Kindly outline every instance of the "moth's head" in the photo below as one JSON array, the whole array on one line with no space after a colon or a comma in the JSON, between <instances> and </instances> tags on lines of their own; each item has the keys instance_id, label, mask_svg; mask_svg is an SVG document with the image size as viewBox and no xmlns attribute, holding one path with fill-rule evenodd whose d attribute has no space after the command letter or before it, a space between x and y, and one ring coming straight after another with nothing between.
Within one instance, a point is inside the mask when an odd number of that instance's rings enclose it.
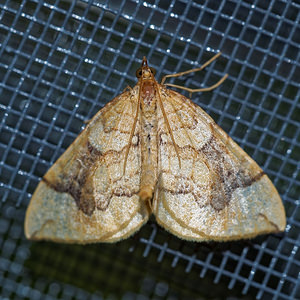
<instances>
[{"instance_id":1,"label":"moth's head","mask_svg":"<svg viewBox=\"0 0 300 300\"><path fill-rule=\"evenodd\" d=\"M154 78L155 74L156 74L156 70L153 68L148 66L148 63L146 58L144 55L141 66L136 72L136 77L139 78L143 78L141 79L145 80L149 79Z\"/></svg>"}]
</instances>

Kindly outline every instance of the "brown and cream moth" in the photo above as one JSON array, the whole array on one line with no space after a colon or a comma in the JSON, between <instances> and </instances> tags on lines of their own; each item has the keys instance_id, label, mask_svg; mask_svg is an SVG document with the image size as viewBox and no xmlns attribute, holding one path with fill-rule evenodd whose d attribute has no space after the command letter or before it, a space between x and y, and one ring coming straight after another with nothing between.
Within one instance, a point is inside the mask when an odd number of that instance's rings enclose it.
<instances>
[{"instance_id":1,"label":"brown and cream moth","mask_svg":"<svg viewBox=\"0 0 300 300\"><path fill-rule=\"evenodd\" d=\"M285 211L278 193L270 180L253 160L198 106L182 95L165 87L172 84L163 84L166 78L182 75L202 69L221 54L218 54L200 68L164 77L161 85L155 80L153 69L148 67L146 57L142 62L141 68L137 71L138 83L114 99L98 112L83 131L44 176L33 195L26 214L25 225L25 236L30 239L80 243L105 242L114 242L129 237L145 224L152 212L160 225L175 235L183 239L195 241L224 241L255 237L260 234L283 231L286 225ZM209 88L195 90L200 91L213 89L227 77L225 75L218 83Z\"/></svg>"}]
</instances>

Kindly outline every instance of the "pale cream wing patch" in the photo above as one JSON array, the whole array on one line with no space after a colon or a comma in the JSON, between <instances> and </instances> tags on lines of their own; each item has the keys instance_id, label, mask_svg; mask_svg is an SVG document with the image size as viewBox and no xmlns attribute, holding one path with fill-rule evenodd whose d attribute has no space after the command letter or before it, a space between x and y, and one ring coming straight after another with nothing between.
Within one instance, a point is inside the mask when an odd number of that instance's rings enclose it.
<instances>
[{"instance_id":1,"label":"pale cream wing patch","mask_svg":"<svg viewBox=\"0 0 300 300\"><path fill-rule=\"evenodd\" d=\"M154 199L154 210L158 223L177 236L183 238L197 241L220 240L231 240L250 237L265 233L281 231L285 230L285 212L280 198L275 188L269 179L252 159L199 107L183 96L173 91L161 87L160 91L163 104L179 153L181 167L173 144L160 108L158 108L158 126L159 154L158 169L159 179Z\"/></svg>"},{"instance_id":2,"label":"pale cream wing patch","mask_svg":"<svg viewBox=\"0 0 300 300\"><path fill-rule=\"evenodd\" d=\"M27 238L38 239L44 239L56 241L85 243L94 242L111 242L126 238L137 230L147 221L149 214L144 204L139 201L138 193L139 189L141 164L139 136L139 126L137 126L128 155L125 175L123 176L124 157L128 145L138 100L137 87L120 95L98 112L85 129L65 152L49 170L39 184L32 198L26 214L25 225L25 233Z\"/></svg>"}]
</instances>

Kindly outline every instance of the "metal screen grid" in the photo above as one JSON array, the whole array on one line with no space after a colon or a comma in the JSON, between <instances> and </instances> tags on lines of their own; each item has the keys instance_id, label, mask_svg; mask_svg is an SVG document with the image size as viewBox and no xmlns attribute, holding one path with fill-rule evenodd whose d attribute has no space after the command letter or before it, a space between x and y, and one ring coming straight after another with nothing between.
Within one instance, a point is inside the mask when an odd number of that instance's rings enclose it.
<instances>
[{"instance_id":1,"label":"metal screen grid","mask_svg":"<svg viewBox=\"0 0 300 300\"><path fill-rule=\"evenodd\" d=\"M201 297L233 295L240 299L298 299L300 294L299 277L300 264L299 239L300 216L299 205L299 163L300 157L299 136L299 78L300 4L296 2L272 1L152 1L139 2L129 1L64 2L60 1L8 1L0 3L0 120L0 189L2 197L0 219L1 254L0 259L0 294L3 299L97 299L113 297L127 299L201 299ZM288 225L285 234L259 237L253 240L220 244L216 243L191 243L179 240L164 231L152 220L130 239L114 245L69 246L26 242L23 233L24 214L32 193L41 177L79 133L89 118L128 85L133 86L136 81L134 75L143 55L147 55L150 65L157 69L157 76L180 71L198 66L221 49L223 55L203 72L178 81L189 87L209 86L226 73L230 76L221 87L211 93L193 94L193 101L200 104L259 164L271 178L283 198L287 214Z\"/></svg>"}]
</instances>

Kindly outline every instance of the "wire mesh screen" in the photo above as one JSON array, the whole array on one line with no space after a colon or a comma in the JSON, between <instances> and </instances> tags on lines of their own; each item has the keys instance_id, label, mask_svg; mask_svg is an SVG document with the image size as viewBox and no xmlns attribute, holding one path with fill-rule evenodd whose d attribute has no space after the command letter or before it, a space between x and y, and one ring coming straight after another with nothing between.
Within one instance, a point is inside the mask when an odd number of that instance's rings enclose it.
<instances>
[{"instance_id":1,"label":"wire mesh screen","mask_svg":"<svg viewBox=\"0 0 300 300\"><path fill-rule=\"evenodd\" d=\"M54 1L2 1L0 3L0 172L1 209L0 214L0 299L225 299L300 299L300 223L299 180L300 142L299 127L300 113L299 96L300 68L299 57L300 27L300 2L279 0L267 1L155 1ZM258 237L252 240L221 243L194 243L181 240L163 230L152 219L134 236L117 244L67 245L44 242L31 242L25 239L23 229L25 211L33 192L41 178L47 170L72 142L93 115L111 99L136 82L135 71L140 65L142 57L146 56L151 66L157 69L157 77L198 67L219 51L223 55L204 71L173 81L190 88L206 87L214 83L226 73L230 76L222 85L212 92L193 94L192 100L197 103L255 159L272 180L282 197L286 210L288 224L285 233Z\"/></svg>"}]
</instances>

